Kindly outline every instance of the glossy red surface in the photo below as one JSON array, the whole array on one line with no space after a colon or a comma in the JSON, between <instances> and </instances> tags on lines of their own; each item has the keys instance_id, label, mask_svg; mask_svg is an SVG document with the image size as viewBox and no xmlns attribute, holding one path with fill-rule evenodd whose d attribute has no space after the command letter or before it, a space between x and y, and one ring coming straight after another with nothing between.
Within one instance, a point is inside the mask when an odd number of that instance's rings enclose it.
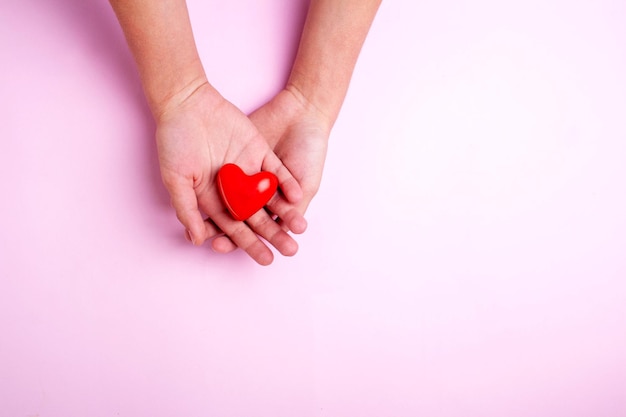
<instances>
[{"instance_id":1,"label":"glossy red surface","mask_svg":"<svg viewBox=\"0 0 626 417\"><path fill-rule=\"evenodd\" d=\"M273 173L264 171L252 175L248 175L238 166L234 164L227 164L222 167L218 173L218 187L222 198L231 215L237 220L243 221L247 219L263 207L269 201L276 191L278 186L278 179Z\"/></svg>"}]
</instances>

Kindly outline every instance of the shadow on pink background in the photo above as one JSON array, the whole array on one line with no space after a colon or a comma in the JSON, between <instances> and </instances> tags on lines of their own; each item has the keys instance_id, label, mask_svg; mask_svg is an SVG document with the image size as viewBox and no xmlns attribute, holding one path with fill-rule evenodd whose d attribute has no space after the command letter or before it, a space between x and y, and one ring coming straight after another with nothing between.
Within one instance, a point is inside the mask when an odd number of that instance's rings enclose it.
<instances>
[{"instance_id":1,"label":"shadow on pink background","mask_svg":"<svg viewBox=\"0 0 626 417\"><path fill-rule=\"evenodd\" d=\"M491 1L384 2L366 43L345 104L332 136L322 189L308 211L309 230L299 238L300 252L293 258L278 257L272 266L262 269L240 253L224 256L187 245L161 185L153 140L154 129L124 37L106 1L96 0L3 0L0 4L0 138L0 415L9 417L126 416L259 416L460 417L513 416L626 417L626 115L626 5L612 1L533 1L516 4ZM222 94L248 113L280 90L287 76L306 9L306 1L190 2L194 30L208 75Z\"/></svg>"}]
</instances>

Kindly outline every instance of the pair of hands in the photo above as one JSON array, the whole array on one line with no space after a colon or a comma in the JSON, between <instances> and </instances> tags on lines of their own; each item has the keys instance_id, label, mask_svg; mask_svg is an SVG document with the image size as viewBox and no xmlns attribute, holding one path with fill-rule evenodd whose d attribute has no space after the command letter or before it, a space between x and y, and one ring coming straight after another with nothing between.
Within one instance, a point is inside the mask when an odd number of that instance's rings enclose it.
<instances>
[{"instance_id":1,"label":"pair of hands","mask_svg":"<svg viewBox=\"0 0 626 417\"><path fill-rule=\"evenodd\" d=\"M162 177L179 220L185 226L187 239L197 246L212 238L212 248L218 253L227 253L239 247L262 266L273 262L273 253L260 237L273 246L283 255L292 257L297 251L298 245L288 232L299 234L304 232L307 225L303 215L320 184L330 130L328 118L314 106L293 86L288 86L248 117L219 94L207 81L157 116L156 138ZM228 162L238 164L248 175L263 170L275 173L279 181L279 191L268 203L265 210L261 210L244 222L233 220L219 197L216 181L217 171Z\"/></svg>"}]
</instances>

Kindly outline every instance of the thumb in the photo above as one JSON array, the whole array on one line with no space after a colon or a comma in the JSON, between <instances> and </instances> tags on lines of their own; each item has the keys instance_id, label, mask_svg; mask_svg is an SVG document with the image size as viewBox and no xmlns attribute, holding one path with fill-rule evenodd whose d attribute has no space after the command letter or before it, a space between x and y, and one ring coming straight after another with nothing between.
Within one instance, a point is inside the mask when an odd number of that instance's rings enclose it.
<instances>
[{"instance_id":1,"label":"thumb","mask_svg":"<svg viewBox=\"0 0 626 417\"><path fill-rule=\"evenodd\" d=\"M194 245L201 245L205 239L205 223L199 210L197 198L193 185L193 179L177 176L164 178L164 183L171 197L171 201L176 213L178 219L186 229L190 239Z\"/></svg>"}]
</instances>

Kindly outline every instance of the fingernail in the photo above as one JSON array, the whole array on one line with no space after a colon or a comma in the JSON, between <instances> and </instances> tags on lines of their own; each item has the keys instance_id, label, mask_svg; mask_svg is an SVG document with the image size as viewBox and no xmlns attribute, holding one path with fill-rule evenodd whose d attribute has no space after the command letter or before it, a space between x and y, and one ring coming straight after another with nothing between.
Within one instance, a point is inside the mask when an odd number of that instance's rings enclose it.
<instances>
[{"instance_id":1,"label":"fingernail","mask_svg":"<svg viewBox=\"0 0 626 417\"><path fill-rule=\"evenodd\" d=\"M185 231L185 236L186 240L190 242L195 245L195 242L192 236L190 231L188 230Z\"/></svg>"}]
</instances>

